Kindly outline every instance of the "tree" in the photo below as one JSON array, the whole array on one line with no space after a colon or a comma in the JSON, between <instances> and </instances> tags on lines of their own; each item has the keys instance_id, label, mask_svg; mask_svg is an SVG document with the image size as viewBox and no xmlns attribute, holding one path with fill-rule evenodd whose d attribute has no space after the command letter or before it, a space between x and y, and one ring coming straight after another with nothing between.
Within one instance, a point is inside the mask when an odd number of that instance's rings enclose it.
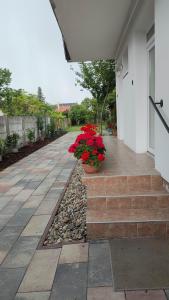
<instances>
[{"instance_id":1,"label":"tree","mask_svg":"<svg viewBox=\"0 0 169 300\"><path fill-rule=\"evenodd\" d=\"M69 116L71 120L72 125L77 125L84 124L87 120L87 113L88 113L84 106L79 104L75 104L77 105L73 105L70 110L69 115Z\"/></svg>"},{"instance_id":2,"label":"tree","mask_svg":"<svg viewBox=\"0 0 169 300\"><path fill-rule=\"evenodd\" d=\"M77 78L76 82L81 86L86 89L90 91L93 97L93 98L97 100L97 115L98 122L100 118L101 128L101 134L102 132L102 120L103 112L106 101L109 94L115 87L115 64L114 60L96 60L96 61L85 63L80 63L80 72L76 72Z\"/></svg>"},{"instance_id":3,"label":"tree","mask_svg":"<svg viewBox=\"0 0 169 300\"><path fill-rule=\"evenodd\" d=\"M11 73L8 69L4 68L0 68L0 105L1 107L4 98L7 94L8 93L9 95L8 87L11 81Z\"/></svg>"},{"instance_id":4,"label":"tree","mask_svg":"<svg viewBox=\"0 0 169 300\"><path fill-rule=\"evenodd\" d=\"M38 87L38 90L37 97L40 101L45 102L45 98L43 94L42 89L41 87Z\"/></svg>"},{"instance_id":5,"label":"tree","mask_svg":"<svg viewBox=\"0 0 169 300\"><path fill-rule=\"evenodd\" d=\"M97 103L96 99L86 98L81 102L81 105L83 105L87 112L88 116L88 122L95 123L97 123Z\"/></svg>"}]
</instances>

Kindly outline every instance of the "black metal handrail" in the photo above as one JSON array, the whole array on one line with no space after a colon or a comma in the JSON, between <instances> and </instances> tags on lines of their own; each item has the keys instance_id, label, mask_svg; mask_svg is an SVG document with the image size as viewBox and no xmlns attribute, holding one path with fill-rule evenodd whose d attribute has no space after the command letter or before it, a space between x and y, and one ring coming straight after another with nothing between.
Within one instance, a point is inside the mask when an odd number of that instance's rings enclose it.
<instances>
[{"instance_id":1,"label":"black metal handrail","mask_svg":"<svg viewBox=\"0 0 169 300\"><path fill-rule=\"evenodd\" d=\"M163 104L163 100L159 101L161 102L155 103L152 97L150 95L149 98L154 108L163 124L169 134L169 127L162 115L160 111L157 106L158 105L160 105L162 108Z\"/></svg>"}]
</instances>

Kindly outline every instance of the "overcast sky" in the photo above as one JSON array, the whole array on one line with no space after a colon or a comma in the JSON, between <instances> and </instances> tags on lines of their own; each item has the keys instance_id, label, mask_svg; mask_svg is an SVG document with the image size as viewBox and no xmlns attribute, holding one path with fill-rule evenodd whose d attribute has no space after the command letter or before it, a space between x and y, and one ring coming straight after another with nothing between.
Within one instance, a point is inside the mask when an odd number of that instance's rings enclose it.
<instances>
[{"instance_id":1,"label":"overcast sky","mask_svg":"<svg viewBox=\"0 0 169 300\"><path fill-rule=\"evenodd\" d=\"M70 69L70 65L65 59L61 35L57 23L50 5L49 0L0 0L0 67L9 68L12 73L12 87L19 89L20 87L31 93L37 93L37 86L41 86L47 101L54 104L60 102L78 102L90 95L87 91L80 91L81 88L75 86L75 75ZM77 64L72 64L73 68L78 68Z\"/></svg>"}]
</instances>

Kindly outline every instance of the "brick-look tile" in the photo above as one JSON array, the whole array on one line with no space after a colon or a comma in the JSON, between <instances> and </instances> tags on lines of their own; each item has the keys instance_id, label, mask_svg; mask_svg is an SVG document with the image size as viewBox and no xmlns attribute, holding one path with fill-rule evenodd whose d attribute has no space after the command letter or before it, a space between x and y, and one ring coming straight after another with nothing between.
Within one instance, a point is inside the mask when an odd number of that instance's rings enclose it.
<instances>
[{"instance_id":1,"label":"brick-look tile","mask_svg":"<svg viewBox=\"0 0 169 300\"><path fill-rule=\"evenodd\" d=\"M98 287L96 288L88 288L87 296L87 300L119 300L125 300L125 297L124 292L113 292L113 288L111 287Z\"/></svg>"},{"instance_id":2,"label":"brick-look tile","mask_svg":"<svg viewBox=\"0 0 169 300\"><path fill-rule=\"evenodd\" d=\"M59 261L60 264L70 263L87 262L88 260L88 246L87 242L86 244L81 243L83 244L76 244L68 245L64 245L62 249Z\"/></svg>"},{"instance_id":3,"label":"brick-look tile","mask_svg":"<svg viewBox=\"0 0 169 300\"><path fill-rule=\"evenodd\" d=\"M166 300L166 298L165 294L163 290L151 290L147 291L132 291L126 292L126 300Z\"/></svg>"},{"instance_id":4,"label":"brick-look tile","mask_svg":"<svg viewBox=\"0 0 169 300\"><path fill-rule=\"evenodd\" d=\"M33 292L29 293L17 293L16 298L15 296L15 300L49 300L50 294L50 292Z\"/></svg>"},{"instance_id":5,"label":"brick-look tile","mask_svg":"<svg viewBox=\"0 0 169 300\"><path fill-rule=\"evenodd\" d=\"M50 201L42 201L40 205L34 215L47 215L52 214L53 211L56 206L57 202L57 200L54 200Z\"/></svg>"},{"instance_id":6,"label":"brick-look tile","mask_svg":"<svg viewBox=\"0 0 169 300\"><path fill-rule=\"evenodd\" d=\"M88 286L90 287L103 286L112 286L112 274L111 269L110 252L109 243L105 242L99 244L98 243L94 243L89 245L89 255L88 276Z\"/></svg>"},{"instance_id":7,"label":"brick-look tile","mask_svg":"<svg viewBox=\"0 0 169 300\"><path fill-rule=\"evenodd\" d=\"M166 237L166 224L164 223L139 223L137 224L138 232L138 237Z\"/></svg>"},{"instance_id":8,"label":"brick-look tile","mask_svg":"<svg viewBox=\"0 0 169 300\"><path fill-rule=\"evenodd\" d=\"M30 220L26 227L22 233L22 236L38 236L42 235L44 231L51 216L52 215L42 215L40 216L33 216Z\"/></svg>"},{"instance_id":9,"label":"brick-look tile","mask_svg":"<svg viewBox=\"0 0 169 300\"><path fill-rule=\"evenodd\" d=\"M68 299L72 300L76 299L77 300L86 300L86 296L87 276L87 264L85 263L75 263L73 264L60 264L58 265L54 281L50 300L57 300L55 299L61 300L65 299L64 300Z\"/></svg>"},{"instance_id":10,"label":"brick-look tile","mask_svg":"<svg viewBox=\"0 0 169 300\"><path fill-rule=\"evenodd\" d=\"M1 268L0 271L0 300L13 300L20 284L24 275L25 271L26 270L22 268L12 269L5 269Z\"/></svg>"},{"instance_id":11,"label":"brick-look tile","mask_svg":"<svg viewBox=\"0 0 169 300\"><path fill-rule=\"evenodd\" d=\"M24 292L43 291L47 291L51 290L55 273L56 271L58 261L60 253L60 249L50 249L48 250L42 250L36 251L34 256L28 268L23 280L19 289L19 292Z\"/></svg>"},{"instance_id":12,"label":"brick-look tile","mask_svg":"<svg viewBox=\"0 0 169 300\"><path fill-rule=\"evenodd\" d=\"M17 241L14 246L9 253L4 261L2 265L2 267L7 268L17 268L26 267L29 263L35 251L39 241L39 238L37 237L20 237Z\"/></svg>"}]
</instances>

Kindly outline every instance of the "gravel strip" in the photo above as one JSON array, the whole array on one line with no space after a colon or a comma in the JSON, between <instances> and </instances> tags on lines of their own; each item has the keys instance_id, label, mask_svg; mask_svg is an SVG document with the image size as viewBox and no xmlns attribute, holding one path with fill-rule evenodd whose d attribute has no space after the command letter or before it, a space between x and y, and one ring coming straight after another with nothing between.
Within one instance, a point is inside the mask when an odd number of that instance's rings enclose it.
<instances>
[{"instance_id":1,"label":"gravel strip","mask_svg":"<svg viewBox=\"0 0 169 300\"><path fill-rule=\"evenodd\" d=\"M70 242L84 240L85 242L86 236L86 217L87 199L86 186L82 185L81 176L83 172L81 165L78 163L72 175L71 179L64 196L60 204L59 209L54 219L54 221L49 231L46 239L44 243L45 246L50 246L55 244L56 245L63 242Z\"/></svg>"}]
</instances>

